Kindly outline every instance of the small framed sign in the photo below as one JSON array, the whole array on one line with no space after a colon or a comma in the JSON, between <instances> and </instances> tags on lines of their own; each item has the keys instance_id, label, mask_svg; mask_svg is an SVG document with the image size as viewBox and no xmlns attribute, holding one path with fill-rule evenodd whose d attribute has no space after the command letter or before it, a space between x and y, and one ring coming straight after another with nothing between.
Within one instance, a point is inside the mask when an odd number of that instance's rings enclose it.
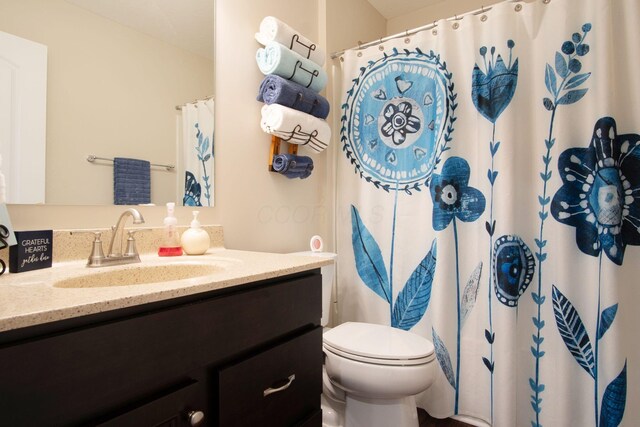
<instances>
[{"instance_id":1,"label":"small framed sign","mask_svg":"<svg viewBox=\"0 0 640 427\"><path fill-rule=\"evenodd\" d=\"M9 271L12 273L22 272L51 267L52 263L53 235L52 230L43 230L39 231L15 231L15 235L17 242L15 246L10 246L9 261Z\"/></svg>"}]
</instances>

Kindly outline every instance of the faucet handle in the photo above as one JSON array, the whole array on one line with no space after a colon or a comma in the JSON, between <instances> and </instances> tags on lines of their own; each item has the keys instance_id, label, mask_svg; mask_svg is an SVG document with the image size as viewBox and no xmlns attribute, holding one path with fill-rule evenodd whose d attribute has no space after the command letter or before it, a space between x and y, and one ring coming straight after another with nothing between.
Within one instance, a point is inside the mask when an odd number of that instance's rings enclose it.
<instances>
[{"instance_id":1,"label":"faucet handle","mask_svg":"<svg viewBox=\"0 0 640 427\"><path fill-rule=\"evenodd\" d=\"M98 265L104 260L105 256L103 251L101 238L102 232L100 231L92 231L95 237L92 246L92 251L88 259L87 265L90 266Z\"/></svg>"},{"instance_id":2,"label":"faucet handle","mask_svg":"<svg viewBox=\"0 0 640 427\"><path fill-rule=\"evenodd\" d=\"M137 256L139 255L137 250L136 243L134 236L136 232L142 231L139 229L131 229L133 230L128 230L128 234L126 250L125 251L124 256Z\"/></svg>"}]
</instances>

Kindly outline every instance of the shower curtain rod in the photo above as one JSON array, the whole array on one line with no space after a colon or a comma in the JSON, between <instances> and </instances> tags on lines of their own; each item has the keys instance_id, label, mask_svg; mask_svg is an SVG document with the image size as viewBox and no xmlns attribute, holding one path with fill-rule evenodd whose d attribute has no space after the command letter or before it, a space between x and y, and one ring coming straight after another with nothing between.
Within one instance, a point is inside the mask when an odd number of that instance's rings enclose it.
<instances>
[{"instance_id":1,"label":"shower curtain rod","mask_svg":"<svg viewBox=\"0 0 640 427\"><path fill-rule=\"evenodd\" d=\"M422 31L428 30L437 27L437 22L435 21L432 23L428 24L409 30L389 36L384 37L380 39L365 43L364 44L360 43L356 47L335 52L331 54L331 59L336 59L348 50L355 49L360 50L368 47L377 45L393 39L410 36ZM462 15L457 15L447 18L446 21L457 21L468 15L475 15L482 14L489 11L497 4L501 3L503 2L497 2L488 6L468 12ZM504 0L507 2L513 3L523 1L521 0Z\"/></svg>"},{"instance_id":2,"label":"shower curtain rod","mask_svg":"<svg viewBox=\"0 0 640 427\"><path fill-rule=\"evenodd\" d=\"M190 102L193 103L194 103L198 101L199 100L204 100L215 99L215 97L213 94L202 99L197 99ZM185 104L177 105L176 104L175 109L178 110L182 110L182 108L188 103L183 103Z\"/></svg>"}]
</instances>

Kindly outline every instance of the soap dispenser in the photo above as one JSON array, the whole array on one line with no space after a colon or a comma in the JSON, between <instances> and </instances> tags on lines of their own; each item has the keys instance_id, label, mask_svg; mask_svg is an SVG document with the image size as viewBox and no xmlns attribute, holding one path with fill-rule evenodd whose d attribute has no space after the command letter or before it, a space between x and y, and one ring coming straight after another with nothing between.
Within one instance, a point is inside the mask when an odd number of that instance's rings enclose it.
<instances>
[{"instance_id":1,"label":"soap dispenser","mask_svg":"<svg viewBox=\"0 0 640 427\"><path fill-rule=\"evenodd\" d=\"M166 204L167 210L167 215L164 219L163 239L158 251L158 256L181 256L183 253L180 243L180 239L176 229L177 219L174 214L175 203L170 202Z\"/></svg>"},{"instance_id":2,"label":"soap dispenser","mask_svg":"<svg viewBox=\"0 0 640 427\"><path fill-rule=\"evenodd\" d=\"M202 255L210 248L210 237L207 231L202 228L198 218L199 211L192 211L193 219L190 228L185 231L182 235L181 240L182 247L185 253L189 255Z\"/></svg>"}]
</instances>

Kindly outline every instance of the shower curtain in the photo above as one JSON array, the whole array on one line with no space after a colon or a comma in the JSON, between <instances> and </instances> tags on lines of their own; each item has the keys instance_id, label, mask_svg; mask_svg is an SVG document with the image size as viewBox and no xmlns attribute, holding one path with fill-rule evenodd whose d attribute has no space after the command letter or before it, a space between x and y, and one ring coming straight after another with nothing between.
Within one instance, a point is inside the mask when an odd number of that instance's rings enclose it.
<instances>
[{"instance_id":1,"label":"shower curtain","mask_svg":"<svg viewBox=\"0 0 640 427\"><path fill-rule=\"evenodd\" d=\"M184 168L183 183L184 189L182 200L184 206L214 206L214 187L213 183L214 171L214 99L207 99L185 104L182 108L182 157Z\"/></svg>"},{"instance_id":2,"label":"shower curtain","mask_svg":"<svg viewBox=\"0 0 640 427\"><path fill-rule=\"evenodd\" d=\"M639 347L634 329L639 325L640 282L640 119L639 36L640 3L635 0L540 0L525 3L502 2L488 11L453 21L439 21L435 28L361 50L346 51L339 63L341 105L336 118L342 149L338 159L337 227L338 247L338 322L361 321L391 325L429 338L434 344L438 368L435 383L416 399L433 417L466 416L497 426L640 426Z\"/></svg>"}]
</instances>

